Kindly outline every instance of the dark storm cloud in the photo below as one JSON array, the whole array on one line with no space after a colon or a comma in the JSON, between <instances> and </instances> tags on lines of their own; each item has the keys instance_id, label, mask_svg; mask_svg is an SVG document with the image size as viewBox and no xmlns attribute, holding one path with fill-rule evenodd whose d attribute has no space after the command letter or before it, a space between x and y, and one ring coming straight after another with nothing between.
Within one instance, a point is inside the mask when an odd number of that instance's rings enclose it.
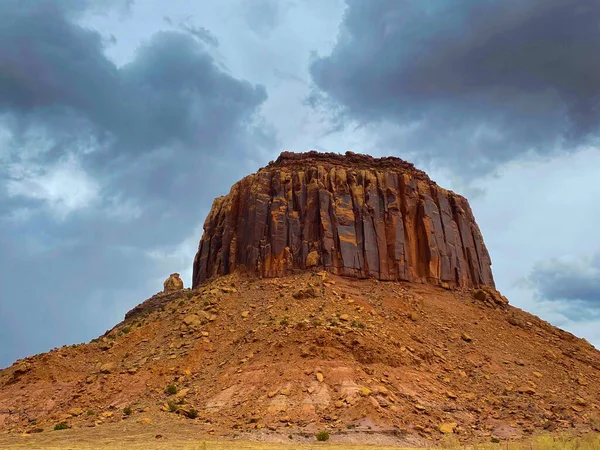
<instances>
[{"instance_id":1,"label":"dark storm cloud","mask_svg":"<svg viewBox=\"0 0 600 450\"><path fill-rule=\"evenodd\" d=\"M576 302L589 307L600 309L600 253L591 258L570 262L555 260L536 265L529 277L529 282L535 287L542 300Z\"/></svg>"},{"instance_id":2,"label":"dark storm cloud","mask_svg":"<svg viewBox=\"0 0 600 450\"><path fill-rule=\"evenodd\" d=\"M145 152L176 142L205 152L211 145L220 144L223 137L238 134L254 111L267 97L264 87L251 85L221 71L205 48L188 33L164 32L155 34L150 41L139 49L134 60L119 69L104 55L104 42L100 33L77 26L53 2L27 11L16 11L0 2L0 15L5 18L0 25L0 61L0 111L17 116L20 124L62 119L69 124L74 117L87 119L87 127L77 127L77 132L89 133L115 141L109 150L113 152Z\"/></svg>"},{"instance_id":3,"label":"dark storm cloud","mask_svg":"<svg viewBox=\"0 0 600 450\"><path fill-rule=\"evenodd\" d=\"M151 283L171 273L163 261L148 256L155 251L171 252L201 224L214 196L225 194L230 184L253 167L252 157L276 143L273 132L260 121L256 111L267 98L265 88L234 77L216 64L209 51L217 39L201 27L157 33L142 45L128 64L118 67L104 54L108 40L97 31L78 25L77 21L87 13L107 12L107 7L124 10L130 2L116 1L102 3L70 0L2 0L0 10L0 129L9 130L10 138L0 152L0 274L10 274L10 283L3 280L0 295L0 326L11 338L0 341L0 368L16 358L54 346L90 339L110 328L130 308L162 288ZM56 219L49 202L20 193L12 195L8 183L34 186L36 181L57 167L62 167L72 157L100 189L90 205L70 212L63 219Z\"/></svg>"},{"instance_id":4,"label":"dark storm cloud","mask_svg":"<svg viewBox=\"0 0 600 450\"><path fill-rule=\"evenodd\" d=\"M414 127L394 134L380 143L392 148L418 152L423 159L438 159L465 171L489 169L531 149L547 154L563 146L574 146L596 138L598 133L600 89L600 62L595 54L600 42L600 3L595 0L459 0L448 2L384 0L376 1L348 0L336 45L330 55L314 59L310 69L315 84L320 90L310 99L315 104L336 105L343 120L353 119L363 124L384 122Z\"/></svg>"}]
</instances>

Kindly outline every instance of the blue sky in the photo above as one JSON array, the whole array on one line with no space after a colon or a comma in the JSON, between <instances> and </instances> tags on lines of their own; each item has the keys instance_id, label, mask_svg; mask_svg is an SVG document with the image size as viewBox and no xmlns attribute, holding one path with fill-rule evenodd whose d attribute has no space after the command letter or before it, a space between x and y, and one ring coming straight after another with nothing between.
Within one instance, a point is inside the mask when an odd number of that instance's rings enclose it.
<instances>
[{"instance_id":1,"label":"blue sky","mask_svg":"<svg viewBox=\"0 0 600 450\"><path fill-rule=\"evenodd\" d=\"M167 275L179 271L189 287L193 257L213 198L226 193L233 182L264 165L284 150L352 151L380 156L395 155L416 163L441 185L468 196L489 249L498 287L513 303L600 346L600 240L596 225L600 219L599 142L600 61L594 55L600 41L600 5L590 0L509 0L428 2L412 0L169 0L109 0L101 3L88 0L2 0L0 8L0 120L0 367L27 355L62 345L89 341L122 319L126 311L158 291Z\"/></svg>"}]
</instances>

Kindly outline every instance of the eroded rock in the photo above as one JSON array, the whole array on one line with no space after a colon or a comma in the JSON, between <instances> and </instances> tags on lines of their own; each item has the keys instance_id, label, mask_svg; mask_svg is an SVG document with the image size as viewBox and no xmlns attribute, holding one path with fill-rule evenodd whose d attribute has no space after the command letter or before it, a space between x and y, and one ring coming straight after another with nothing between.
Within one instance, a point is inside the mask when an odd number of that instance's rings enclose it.
<instances>
[{"instance_id":1,"label":"eroded rock","mask_svg":"<svg viewBox=\"0 0 600 450\"><path fill-rule=\"evenodd\" d=\"M164 287L164 293L169 293L185 289L184 288L184 284L180 277L179 273L172 273L165 281L163 285Z\"/></svg>"},{"instance_id":2,"label":"eroded rock","mask_svg":"<svg viewBox=\"0 0 600 450\"><path fill-rule=\"evenodd\" d=\"M467 200L461 196L437 186L426 174L409 163L395 157L377 158L348 152L344 155L313 152L298 154L283 152L275 162L236 183L228 195L216 198L204 225L204 231L194 263L193 288L214 276L227 274L238 268L262 277L282 276L300 269L319 268L335 274L360 278L425 282L447 287L461 287L494 286L490 258Z\"/></svg>"}]
</instances>

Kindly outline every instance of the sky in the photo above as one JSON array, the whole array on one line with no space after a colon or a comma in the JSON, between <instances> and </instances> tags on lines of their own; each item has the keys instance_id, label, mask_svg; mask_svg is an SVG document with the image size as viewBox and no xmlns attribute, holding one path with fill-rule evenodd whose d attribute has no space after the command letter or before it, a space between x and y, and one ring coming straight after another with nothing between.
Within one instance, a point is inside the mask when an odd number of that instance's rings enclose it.
<instances>
[{"instance_id":1,"label":"sky","mask_svg":"<svg viewBox=\"0 0 600 450\"><path fill-rule=\"evenodd\" d=\"M593 0L205 0L4 0L0 1L0 181L0 368L17 359L65 345L90 341L123 319L128 310L160 290L165 277L178 271L189 288L193 259L213 198L227 193L234 182L275 159L281 151L351 151L379 156L397 156L415 163L439 184L468 197L490 253L497 287L515 305L600 346L600 179L600 82L600 61L595 53L600 43L600 3Z\"/></svg>"}]
</instances>

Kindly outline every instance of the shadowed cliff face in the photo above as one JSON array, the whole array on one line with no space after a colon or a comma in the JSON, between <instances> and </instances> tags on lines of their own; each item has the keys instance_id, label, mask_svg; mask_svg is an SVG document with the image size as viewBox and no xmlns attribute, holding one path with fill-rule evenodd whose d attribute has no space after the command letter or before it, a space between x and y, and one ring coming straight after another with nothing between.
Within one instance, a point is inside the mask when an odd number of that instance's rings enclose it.
<instances>
[{"instance_id":1,"label":"shadowed cliff face","mask_svg":"<svg viewBox=\"0 0 600 450\"><path fill-rule=\"evenodd\" d=\"M494 286L490 258L466 198L438 186L423 172L399 158L374 158L349 152L344 155L313 152L297 154L285 152L275 162L236 183L228 195L216 199L204 225L204 232L194 261L193 288L212 276L228 274L234 270L244 270L266 277L280 276L299 270L316 267L344 276L423 282L450 287Z\"/></svg>"}]
</instances>

